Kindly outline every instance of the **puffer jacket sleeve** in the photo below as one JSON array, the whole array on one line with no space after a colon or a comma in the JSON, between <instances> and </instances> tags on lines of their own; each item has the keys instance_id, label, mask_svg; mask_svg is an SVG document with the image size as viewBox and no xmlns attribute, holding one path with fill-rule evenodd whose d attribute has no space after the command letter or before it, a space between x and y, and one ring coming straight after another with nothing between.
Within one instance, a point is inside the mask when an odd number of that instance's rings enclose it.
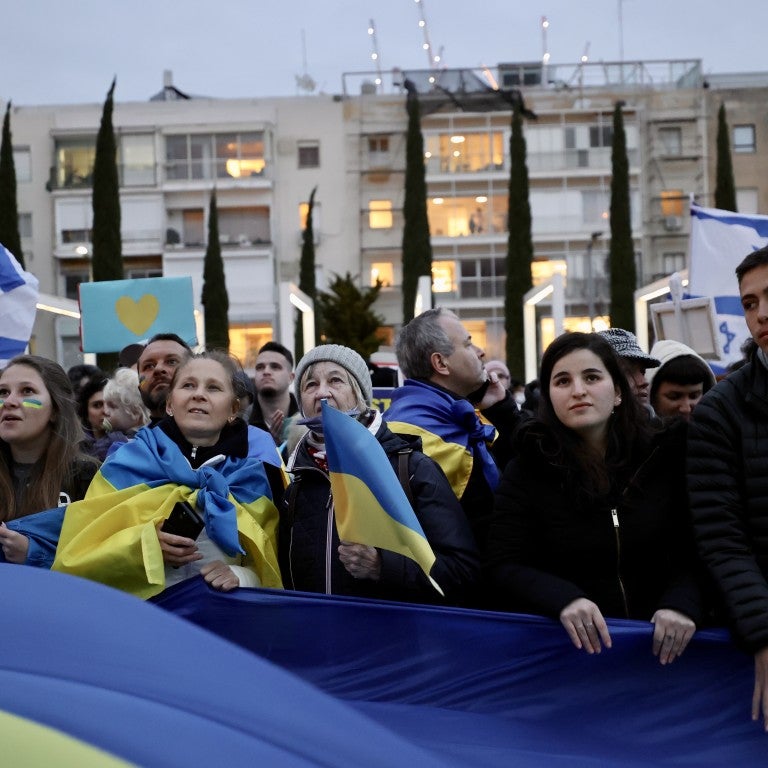
<instances>
[{"instance_id":1,"label":"puffer jacket sleeve","mask_svg":"<svg viewBox=\"0 0 768 768\"><path fill-rule=\"evenodd\" d=\"M698 550L724 599L741 641L752 651L768 646L768 584L754 553L754 522L749 519L750 494L745 463L744 447L751 442L759 443L759 438L745 439L744 430L755 430L754 416L745 412L743 392L738 384L747 381L745 373L733 374L734 380L725 379L696 405L690 425L687 454L688 494ZM763 439L761 452L768 452L768 443ZM768 524L768 512L763 513Z\"/></svg>"}]
</instances>

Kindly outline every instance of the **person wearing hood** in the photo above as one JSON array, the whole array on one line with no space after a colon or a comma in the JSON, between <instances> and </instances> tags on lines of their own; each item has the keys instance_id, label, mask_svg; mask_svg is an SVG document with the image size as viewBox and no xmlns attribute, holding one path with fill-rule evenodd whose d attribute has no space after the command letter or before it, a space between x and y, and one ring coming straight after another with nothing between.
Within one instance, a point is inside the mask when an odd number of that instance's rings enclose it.
<instances>
[{"instance_id":1,"label":"person wearing hood","mask_svg":"<svg viewBox=\"0 0 768 768\"><path fill-rule=\"evenodd\" d=\"M415 561L392 551L339 540L322 426L322 401L358 420L376 437L391 463L393 483L401 483L436 557L429 576L442 588L447 603L458 603L479 578L479 560L469 523L441 468L421 451L421 439L396 435L386 426L379 411L371 408L372 388L368 366L357 352L341 345L327 344L314 348L301 359L296 369L295 393L308 432L300 439L287 464L294 477L285 494L280 518L278 553L284 586L288 589L413 602L443 602Z\"/></svg>"},{"instance_id":2,"label":"person wearing hood","mask_svg":"<svg viewBox=\"0 0 768 768\"><path fill-rule=\"evenodd\" d=\"M694 408L704 394L716 384L715 376L708 364L691 348L680 342L669 339L656 342L651 351L651 356L659 360L660 365L647 371L646 375L649 385L650 402L656 414L661 418L680 417L689 421Z\"/></svg>"}]
</instances>

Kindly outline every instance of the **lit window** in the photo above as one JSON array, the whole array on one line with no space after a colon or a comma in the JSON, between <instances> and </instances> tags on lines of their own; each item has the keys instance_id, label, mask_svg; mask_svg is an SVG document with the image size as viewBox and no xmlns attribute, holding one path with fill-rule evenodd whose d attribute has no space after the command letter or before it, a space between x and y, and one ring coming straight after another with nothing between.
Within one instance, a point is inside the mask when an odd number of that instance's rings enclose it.
<instances>
[{"instance_id":1,"label":"lit window","mask_svg":"<svg viewBox=\"0 0 768 768\"><path fill-rule=\"evenodd\" d=\"M370 281L370 285L375 286L378 280L382 285L384 287L391 287L394 279L393 270L393 264L390 262L376 262L371 264Z\"/></svg>"},{"instance_id":2,"label":"lit window","mask_svg":"<svg viewBox=\"0 0 768 768\"><path fill-rule=\"evenodd\" d=\"M140 135L124 135L120 137L119 148L121 183L126 186L139 185L155 185L155 154L154 137L150 133Z\"/></svg>"},{"instance_id":3,"label":"lit window","mask_svg":"<svg viewBox=\"0 0 768 768\"><path fill-rule=\"evenodd\" d=\"M684 203L686 197L681 189L675 190L665 190L661 192L661 212L663 217L682 216Z\"/></svg>"},{"instance_id":4,"label":"lit window","mask_svg":"<svg viewBox=\"0 0 768 768\"><path fill-rule=\"evenodd\" d=\"M254 323L250 325L231 323L229 329L230 351L241 363L244 369L254 370L258 351L264 344L274 338L272 326L267 323Z\"/></svg>"},{"instance_id":5,"label":"lit window","mask_svg":"<svg viewBox=\"0 0 768 768\"><path fill-rule=\"evenodd\" d=\"M733 127L733 151L736 153L754 153L756 149L755 142L755 125L738 125Z\"/></svg>"},{"instance_id":6,"label":"lit window","mask_svg":"<svg viewBox=\"0 0 768 768\"><path fill-rule=\"evenodd\" d=\"M86 187L91 185L95 155L95 136L84 138L77 138L57 139L55 149L57 186L61 188Z\"/></svg>"},{"instance_id":7,"label":"lit window","mask_svg":"<svg viewBox=\"0 0 768 768\"><path fill-rule=\"evenodd\" d=\"M372 229L390 229L393 225L392 201L388 200L371 200L369 203L369 227Z\"/></svg>"},{"instance_id":8,"label":"lit window","mask_svg":"<svg viewBox=\"0 0 768 768\"><path fill-rule=\"evenodd\" d=\"M316 168L320 166L319 147L319 142L300 142L298 146L298 166L300 169L307 168Z\"/></svg>"},{"instance_id":9,"label":"lit window","mask_svg":"<svg viewBox=\"0 0 768 768\"><path fill-rule=\"evenodd\" d=\"M450 293L456 291L455 266L455 262L451 261L434 261L432 265L432 289L434 293Z\"/></svg>"}]
</instances>

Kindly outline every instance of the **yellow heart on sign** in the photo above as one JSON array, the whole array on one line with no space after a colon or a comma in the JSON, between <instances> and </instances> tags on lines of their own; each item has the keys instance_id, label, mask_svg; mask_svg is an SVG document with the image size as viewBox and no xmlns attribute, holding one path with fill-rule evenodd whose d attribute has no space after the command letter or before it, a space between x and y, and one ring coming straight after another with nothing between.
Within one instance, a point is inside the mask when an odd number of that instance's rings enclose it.
<instances>
[{"instance_id":1,"label":"yellow heart on sign","mask_svg":"<svg viewBox=\"0 0 768 768\"><path fill-rule=\"evenodd\" d=\"M122 296L115 302L115 311L120 322L136 336L141 336L150 328L157 318L159 310L159 302L156 296L149 294L145 294L137 301L127 296Z\"/></svg>"}]
</instances>

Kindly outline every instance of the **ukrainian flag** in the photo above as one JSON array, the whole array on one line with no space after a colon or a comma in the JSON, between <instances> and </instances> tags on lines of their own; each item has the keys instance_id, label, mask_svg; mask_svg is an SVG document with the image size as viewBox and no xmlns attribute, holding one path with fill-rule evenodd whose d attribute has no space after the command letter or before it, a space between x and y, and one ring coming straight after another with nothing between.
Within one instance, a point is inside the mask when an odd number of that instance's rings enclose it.
<instances>
[{"instance_id":1,"label":"ukrainian flag","mask_svg":"<svg viewBox=\"0 0 768 768\"><path fill-rule=\"evenodd\" d=\"M393 471L389 459L374 435L357 420L333 408L323 401L322 406L323 430L338 533L342 540L362 544L392 551L414 560L422 569L434 587L443 595L442 589L429 575L436 558L405 493Z\"/></svg>"}]
</instances>

